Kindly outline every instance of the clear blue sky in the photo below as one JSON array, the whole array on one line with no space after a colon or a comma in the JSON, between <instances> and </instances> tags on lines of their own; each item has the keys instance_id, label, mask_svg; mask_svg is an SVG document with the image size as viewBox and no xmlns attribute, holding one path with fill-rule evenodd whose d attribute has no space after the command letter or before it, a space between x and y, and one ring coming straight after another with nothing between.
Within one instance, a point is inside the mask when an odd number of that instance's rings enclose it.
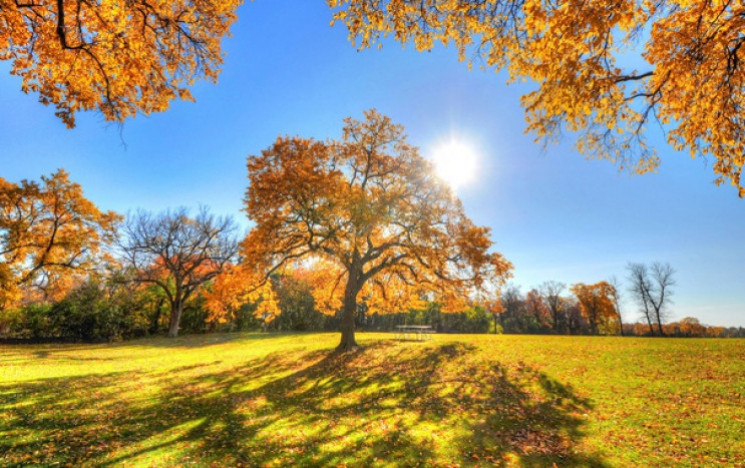
<instances>
[{"instance_id":1,"label":"clear blue sky","mask_svg":"<svg viewBox=\"0 0 745 468\"><path fill-rule=\"evenodd\" d=\"M476 148L483 164L477 182L459 191L467 212L478 223L492 227L496 248L515 264L515 281L525 291L546 280L596 282L614 275L624 280L627 262L668 261L677 271L672 318L695 316L705 323L719 325L745 325L745 284L741 270L745 262L745 204L731 187L714 187L710 162L671 151L657 134L652 135L664 162L657 174L631 177L603 161L588 161L571 150L569 142L543 150L524 131L524 120L518 97L528 88L505 84L504 76L486 71L468 71L452 49L439 48L428 54L387 41L383 50L356 51L347 40L343 26L329 27L331 13L322 0L254 1L242 6L231 38L224 41L226 61L218 84L198 83L193 90L197 103L177 102L165 113L128 120L122 128L105 122L99 114L79 114L77 128L68 131L54 115L54 109L37 104L37 96L22 94L18 78L9 76L9 63L0 63L0 175L8 180L33 179L64 166L98 206L124 213L137 207L158 211L170 207L208 205L215 212L232 215L247 225L241 210L246 181L245 157L269 146L280 133L325 139L339 136L344 116L361 117L362 110L374 107L405 126L411 141L428 156L437 142L456 134ZM628 300L624 306L626 318L637 318L636 307Z\"/></svg>"}]
</instances>

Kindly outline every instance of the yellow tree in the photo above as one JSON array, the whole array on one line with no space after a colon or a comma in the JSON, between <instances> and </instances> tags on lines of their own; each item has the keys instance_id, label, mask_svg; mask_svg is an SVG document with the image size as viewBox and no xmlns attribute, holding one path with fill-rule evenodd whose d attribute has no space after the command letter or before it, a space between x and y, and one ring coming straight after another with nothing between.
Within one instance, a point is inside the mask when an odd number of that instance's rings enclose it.
<instances>
[{"instance_id":1,"label":"yellow tree","mask_svg":"<svg viewBox=\"0 0 745 468\"><path fill-rule=\"evenodd\" d=\"M589 285L582 283L578 283L572 286L571 290L575 295L579 303L581 313L587 319L593 334L597 334L599 330L599 325L606 325L611 321L616 319L617 315L613 299L615 292L615 288L605 280L597 283Z\"/></svg>"},{"instance_id":2,"label":"yellow tree","mask_svg":"<svg viewBox=\"0 0 745 468\"><path fill-rule=\"evenodd\" d=\"M475 226L466 216L462 205L447 186L435 177L431 164L420 156L417 149L408 144L401 126L393 124L389 118L372 110L365 112L365 120L345 119L342 140L324 142L296 137L281 137L260 155L248 157L249 185L245 199L246 211L254 226L241 246L245 264L260 269L265 276L287 265L304 261L327 261L333 281L328 282L328 297L338 297L342 312L340 351L355 346L354 319L361 292L379 311L388 311L413 297L427 296L445 303L446 309L463 304L472 294L501 285L511 271L511 264L499 254L490 252L489 228Z\"/></svg>"},{"instance_id":3,"label":"yellow tree","mask_svg":"<svg viewBox=\"0 0 745 468\"><path fill-rule=\"evenodd\" d=\"M84 197L81 186L71 181L68 173L61 169L49 176L41 176L41 183L25 180L16 185L0 177L0 308L12 304L21 297L22 289L34 289L40 291L47 297L56 298L71 286L75 277L89 272L106 259L106 245L114 239L117 224L122 217L112 212L102 212L90 201Z\"/></svg>"},{"instance_id":4,"label":"yellow tree","mask_svg":"<svg viewBox=\"0 0 745 468\"><path fill-rule=\"evenodd\" d=\"M495 0L487 1L453 0L328 0L337 20L346 24L351 38L359 47L367 47L389 34L402 42L413 42L418 50L430 50L436 42L455 45L462 60L469 54L488 67L507 70L511 81L533 80L538 88L522 97L529 129L547 142L557 138L564 128L578 133L577 148L589 157L608 159L642 174L656 168L660 162L654 150L645 144L644 133L649 121L658 121L666 130L667 141L676 149L690 151L691 155L712 155L718 183L729 181L745 197L741 174L745 158L745 140L741 129L745 127L745 76L742 59L745 23L745 3L726 0L640 0L596 1ZM636 54L639 60L628 60Z\"/></svg>"},{"instance_id":5,"label":"yellow tree","mask_svg":"<svg viewBox=\"0 0 745 468\"><path fill-rule=\"evenodd\" d=\"M121 120L140 112L147 114L165 110L173 98L192 99L187 87L200 77L215 81L222 61L220 41L228 32L240 0L110 0L103 2L93 2L86 0L0 0L0 60L11 60L11 73L22 77L22 91L38 93L40 102L55 105L59 117L70 127L74 126L74 114L80 110L99 109L107 120Z\"/></svg>"}]
</instances>

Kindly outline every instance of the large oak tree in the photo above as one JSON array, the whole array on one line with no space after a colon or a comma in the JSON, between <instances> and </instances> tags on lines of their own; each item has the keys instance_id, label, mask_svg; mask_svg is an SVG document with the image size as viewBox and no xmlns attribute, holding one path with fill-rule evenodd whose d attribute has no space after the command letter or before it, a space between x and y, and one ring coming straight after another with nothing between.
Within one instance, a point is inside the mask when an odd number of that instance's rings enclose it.
<instances>
[{"instance_id":1,"label":"large oak tree","mask_svg":"<svg viewBox=\"0 0 745 468\"><path fill-rule=\"evenodd\" d=\"M402 127L376 111L366 111L364 121L346 118L341 140L324 142L298 137L281 137L261 154L248 158L249 185L245 200L247 215L254 225L243 244L244 264L261 271L264 277L286 265L303 263L307 268L315 268L328 276L326 291L341 307L342 317L340 350L355 347L354 320L360 298L380 312L391 312L406 306L407 302L425 297L442 301L446 310L461 307L475 293L500 287L509 274L512 265L499 254L492 252L488 228L476 226L466 216L460 202L449 188L435 176L431 163L420 156L417 149L407 143Z\"/></svg>"}]
</instances>

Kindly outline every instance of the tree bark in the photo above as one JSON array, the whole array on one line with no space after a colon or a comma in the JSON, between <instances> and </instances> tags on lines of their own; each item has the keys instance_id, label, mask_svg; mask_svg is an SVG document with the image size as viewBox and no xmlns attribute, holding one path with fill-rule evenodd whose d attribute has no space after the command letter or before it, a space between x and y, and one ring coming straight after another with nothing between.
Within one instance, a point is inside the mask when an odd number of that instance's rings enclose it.
<instances>
[{"instance_id":1,"label":"tree bark","mask_svg":"<svg viewBox=\"0 0 745 468\"><path fill-rule=\"evenodd\" d=\"M355 274L350 272L345 290L344 301L342 311L341 334L341 343L337 346L336 351L341 352L350 350L358 347L355 338L355 317L357 309L357 298L360 288Z\"/></svg>"},{"instance_id":2,"label":"tree bark","mask_svg":"<svg viewBox=\"0 0 745 468\"><path fill-rule=\"evenodd\" d=\"M658 331L660 336L665 336L661 323L661 318L660 313L657 309L655 312L656 314L656 319Z\"/></svg>"},{"instance_id":3,"label":"tree bark","mask_svg":"<svg viewBox=\"0 0 745 468\"><path fill-rule=\"evenodd\" d=\"M180 301L176 301L172 306L169 325L169 330L168 337L174 338L178 336L178 331L181 317L183 309L183 303Z\"/></svg>"},{"instance_id":4,"label":"tree bark","mask_svg":"<svg viewBox=\"0 0 745 468\"><path fill-rule=\"evenodd\" d=\"M593 314L588 314L588 319L590 326L592 335L598 335L598 330L596 314L593 310Z\"/></svg>"}]
</instances>

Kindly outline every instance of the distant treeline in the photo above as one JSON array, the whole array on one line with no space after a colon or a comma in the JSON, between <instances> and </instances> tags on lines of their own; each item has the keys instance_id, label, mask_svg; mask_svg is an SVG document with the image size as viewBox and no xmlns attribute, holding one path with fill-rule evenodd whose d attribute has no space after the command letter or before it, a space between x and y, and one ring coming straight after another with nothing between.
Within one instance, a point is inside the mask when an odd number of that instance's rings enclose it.
<instances>
[{"instance_id":1,"label":"distant treeline","mask_svg":"<svg viewBox=\"0 0 745 468\"><path fill-rule=\"evenodd\" d=\"M169 325L169 307L167 298L162 289L154 286L118 280L113 277L105 280L92 278L73 288L61 300L32 302L10 309L0 310L0 339L19 341L112 341L167 333ZM602 316L593 327L577 300L564 296L562 304L554 318L544 296L533 290L523 296L516 287L509 287L503 294L499 306L489 310L480 306L473 306L460 313L443 313L437 303L429 302L423 309L391 314L367 314L364 305L359 306L356 322L358 329L369 331L390 331L403 324L430 324L440 333L568 334L576 335L599 334L616 335L621 333L617 316ZM205 307L205 300L201 294L196 295L184 305L181 331L187 333L204 333L230 331L338 331L340 316L324 315L316 309L309 285L295 279L278 276L273 279L280 313L269 322L255 315L256 303L246 303L229 316L216 321ZM692 317L662 325L663 334L668 336L745 337L745 328L704 326ZM647 336L657 334L657 328L643 323L623 324L623 335Z\"/></svg>"}]
</instances>

